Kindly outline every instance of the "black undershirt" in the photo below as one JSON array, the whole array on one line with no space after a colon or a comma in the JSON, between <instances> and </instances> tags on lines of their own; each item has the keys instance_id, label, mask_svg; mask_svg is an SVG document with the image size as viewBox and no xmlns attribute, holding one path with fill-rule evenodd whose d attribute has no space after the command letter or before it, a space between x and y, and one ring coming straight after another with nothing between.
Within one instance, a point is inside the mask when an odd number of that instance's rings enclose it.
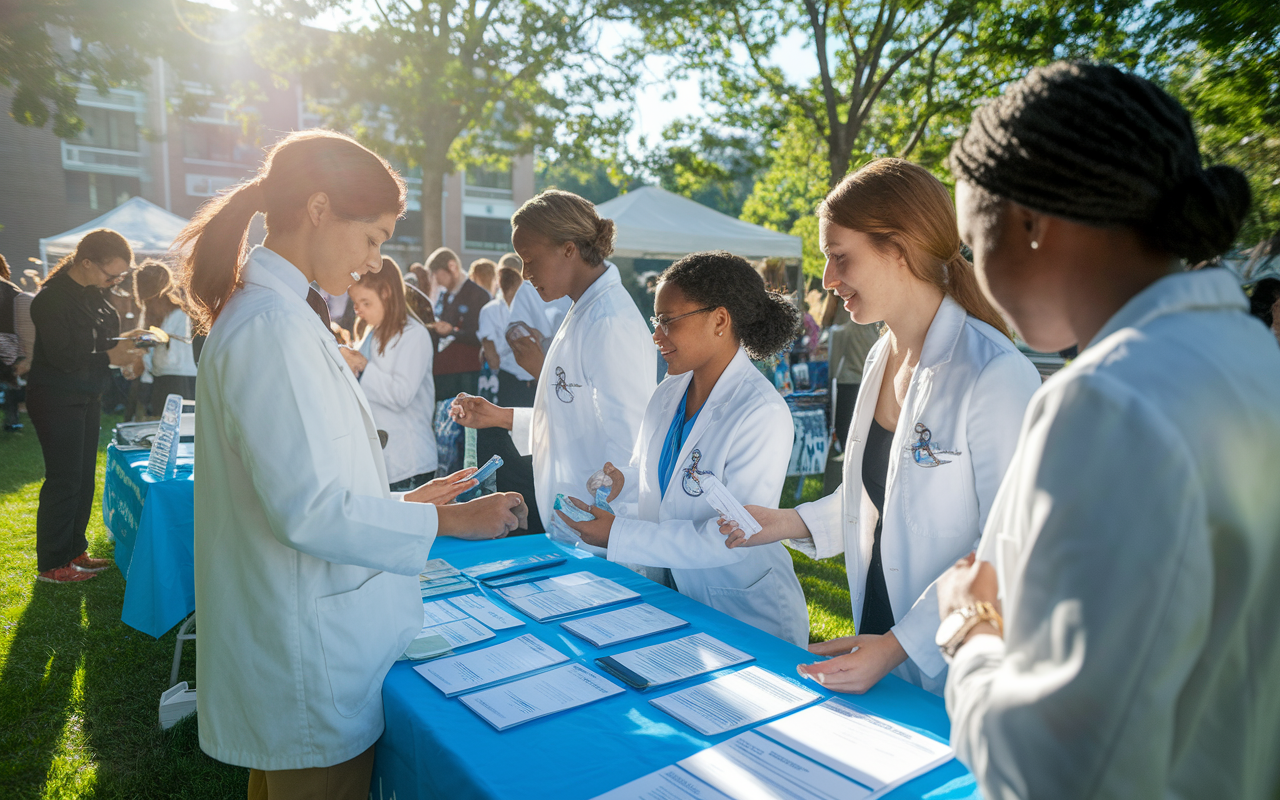
<instances>
[{"instance_id":1,"label":"black undershirt","mask_svg":"<svg viewBox=\"0 0 1280 800\"><path fill-rule=\"evenodd\" d=\"M870 563L867 572L865 598L860 622L856 630L857 634L883 634L889 632L895 623L884 575L881 553L882 523L887 474L892 447L893 434L873 419L868 435L862 462L862 483L878 514Z\"/></svg>"}]
</instances>

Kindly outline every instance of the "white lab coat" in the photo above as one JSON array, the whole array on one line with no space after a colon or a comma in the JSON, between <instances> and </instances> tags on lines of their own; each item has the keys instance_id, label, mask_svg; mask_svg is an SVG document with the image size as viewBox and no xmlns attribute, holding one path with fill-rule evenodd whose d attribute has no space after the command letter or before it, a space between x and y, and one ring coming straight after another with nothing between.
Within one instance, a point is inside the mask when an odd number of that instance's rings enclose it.
<instances>
[{"instance_id":1,"label":"white lab coat","mask_svg":"<svg viewBox=\"0 0 1280 800\"><path fill-rule=\"evenodd\" d=\"M670 568L680 593L799 646L808 646L808 607L787 549L782 543L728 549L718 527L718 514L704 498L688 495L681 483L697 450L697 470L714 474L740 502L777 509L795 436L788 406L771 383L756 369L744 351L739 350L711 391L680 452L664 498L660 492L659 461L672 420L692 378L691 372L667 378L656 390L648 406L633 457L624 472L626 484L638 487L638 503L621 504L611 531L608 552L609 560Z\"/></svg>"},{"instance_id":2,"label":"white lab coat","mask_svg":"<svg viewBox=\"0 0 1280 800\"><path fill-rule=\"evenodd\" d=\"M478 337L481 341L488 340L493 342L500 363L496 369L507 373L522 381L530 381L535 377L521 367L516 361L512 350L506 339L506 331L510 323L511 308L500 294L482 307L479 319Z\"/></svg>"},{"instance_id":3,"label":"white lab coat","mask_svg":"<svg viewBox=\"0 0 1280 800\"><path fill-rule=\"evenodd\" d=\"M171 336L170 341L165 344L157 345L145 354L144 359L147 370L153 377L168 376L183 376L192 377L198 374L191 341L192 335L192 327L190 317L181 308L170 311L159 327Z\"/></svg>"},{"instance_id":4,"label":"white lab coat","mask_svg":"<svg viewBox=\"0 0 1280 800\"><path fill-rule=\"evenodd\" d=\"M269 771L334 765L355 757L374 743L384 728L381 685L387 670L421 628L423 616L416 575L427 561L437 524L434 506L392 500L374 422L362 390L338 351L334 338L306 303L307 281L289 262L262 246L252 250L238 288L213 326L202 354L197 390L195 489L195 586L199 655L197 662L199 734L202 750L220 761Z\"/></svg>"},{"instance_id":5,"label":"white lab coat","mask_svg":"<svg viewBox=\"0 0 1280 800\"><path fill-rule=\"evenodd\" d=\"M1028 408L1017 450L984 533L979 556L995 564L1002 600L1006 637L976 636L957 652L945 693L957 756L972 769L986 798L1274 798L1280 778L1280 418L1280 351L1267 329L1246 314L1248 306L1233 274L1223 268L1165 276L1121 308L1073 363L1047 381Z\"/></svg>"},{"instance_id":6,"label":"white lab coat","mask_svg":"<svg viewBox=\"0 0 1280 800\"><path fill-rule=\"evenodd\" d=\"M381 354L374 334L370 332L361 349L369 361L359 379L369 403L377 428L387 432L387 444L383 452L389 482L393 483L436 470L438 464L433 419L435 404L435 390L433 372L434 347L429 331L413 317L408 317L404 330L389 342Z\"/></svg>"},{"instance_id":7,"label":"white lab coat","mask_svg":"<svg viewBox=\"0 0 1280 800\"><path fill-rule=\"evenodd\" d=\"M894 671L898 676L939 695L944 690L946 665L934 642L938 621L934 581L957 560L974 549L1015 446L1022 414L1041 381L1035 368L1005 335L967 313L951 297L945 297L931 324L901 408L888 464L881 546L882 565L895 621L892 631L910 658ZM854 624L861 619L877 515L862 483L862 460L887 361L889 338L881 337L867 356L845 451L842 487L831 496L797 507L813 538L791 543L812 557L826 558L845 551ZM928 426L932 447L944 464L930 468L917 465L912 450L917 422Z\"/></svg>"},{"instance_id":8,"label":"white lab coat","mask_svg":"<svg viewBox=\"0 0 1280 800\"><path fill-rule=\"evenodd\" d=\"M549 302L543 300L531 283L524 281L518 290L511 304L508 325L518 321L538 330L542 335L545 347L549 346L550 341L555 337L572 303L572 299L566 296Z\"/></svg>"},{"instance_id":9,"label":"white lab coat","mask_svg":"<svg viewBox=\"0 0 1280 800\"><path fill-rule=\"evenodd\" d=\"M553 533L555 495L582 496L586 479L608 461L618 465L629 463L646 407L655 389L656 351L647 327L629 294L623 289L617 268L610 266L574 303L546 353L532 408L514 408L512 439L522 454L532 453L536 497L545 530ZM562 523L556 527L562 533L568 530ZM559 382L565 386L557 393Z\"/></svg>"}]
</instances>

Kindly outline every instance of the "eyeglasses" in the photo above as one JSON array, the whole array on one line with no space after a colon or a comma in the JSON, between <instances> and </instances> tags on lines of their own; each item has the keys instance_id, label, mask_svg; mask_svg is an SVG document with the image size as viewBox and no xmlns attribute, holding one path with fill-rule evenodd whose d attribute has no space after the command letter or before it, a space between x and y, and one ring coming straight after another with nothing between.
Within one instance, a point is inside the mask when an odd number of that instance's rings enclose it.
<instances>
[{"instance_id":1,"label":"eyeglasses","mask_svg":"<svg viewBox=\"0 0 1280 800\"><path fill-rule=\"evenodd\" d=\"M91 261L98 270L111 281L109 285L116 286L136 271L136 268L129 268L120 273L112 273L107 271L102 265L95 261Z\"/></svg>"},{"instance_id":2,"label":"eyeglasses","mask_svg":"<svg viewBox=\"0 0 1280 800\"><path fill-rule=\"evenodd\" d=\"M673 317L657 316L650 317L649 320L655 331L660 327L665 335L669 335L669 329L672 323L690 316L715 310L716 306L703 308Z\"/></svg>"}]
</instances>

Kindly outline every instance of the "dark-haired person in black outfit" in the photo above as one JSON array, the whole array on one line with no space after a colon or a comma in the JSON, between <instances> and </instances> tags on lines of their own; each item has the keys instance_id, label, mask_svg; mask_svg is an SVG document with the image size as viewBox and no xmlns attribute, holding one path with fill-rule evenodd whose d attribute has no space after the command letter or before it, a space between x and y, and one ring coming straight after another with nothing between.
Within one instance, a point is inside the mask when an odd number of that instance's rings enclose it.
<instances>
[{"instance_id":1,"label":"dark-haired person in black outfit","mask_svg":"<svg viewBox=\"0 0 1280 800\"><path fill-rule=\"evenodd\" d=\"M41 489L37 520L38 581L68 583L86 580L110 566L110 560L89 558L85 533L93 506L102 393L109 383L113 355L125 362L129 354L128 344L111 341L120 335L120 316L108 299L108 290L126 278L132 270L133 255L127 241L115 231L100 228L85 235L76 250L52 271L31 304L31 314L37 333L26 395L27 408L41 445L45 464L45 480Z\"/></svg>"},{"instance_id":2,"label":"dark-haired person in black outfit","mask_svg":"<svg viewBox=\"0 0 1280 800\"><path fill-rule=\"evenodd\" d=\"M491 300L490 294L461 271L459 258L451 249L441 247L429 256L426 267L432 277L445 288L439 302L437 320L427 326L439 337L443 346L435 357L434 370L437 398L442 400L462 393L477 394L481 365L481 345L478 337L480 309Z\"/></svg>"}]
</instances>

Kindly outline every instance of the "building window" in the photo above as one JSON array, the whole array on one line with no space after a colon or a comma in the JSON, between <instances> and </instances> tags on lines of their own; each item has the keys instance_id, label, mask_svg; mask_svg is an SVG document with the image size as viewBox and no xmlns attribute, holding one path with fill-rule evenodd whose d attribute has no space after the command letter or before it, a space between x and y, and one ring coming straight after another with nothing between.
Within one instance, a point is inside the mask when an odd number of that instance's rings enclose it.
<instances>
[{"instance_id":1,"label":"building window","mask_svg":"<svg viewBox=\"0 0 1280 800\"><path fill-rule=\"evenodd\" d=\"M186 195L197 197L212 197L224 189L237 183L239 179L231 177L195 174L185 174Z\"/></svg>"},{"instance_id":2,"label":"building window","mask_svg":"<svg viewBox=\"0 0 1280 800\"><path fill-rule=\"evenodd\" d=\"M507 251L510 247L512 231L509 220L502 218L491 218L467 216L464 220L464 247L473 250L500 252Z\"/></svg>"},{"instance_id":3,"label":"building window","mask_svg":"<svg viewBox=\"0 0 1280 800\"><path fill-rule=\"evenodd\" d=\"M501 172L476 169L467 169L465 173L464 188L464 195L471 198L508 199L512 198L512 176L510 170Z\"/></svg>"},{"instance_id":4,"label":"building window","mask_svg":"<svg viewBox=\"0 0 1280 800\"><path fill-rule=\"evenodd\" d=\"M184 157L198 160L251 165L256 163L261 154L257 148L245 140L239 128L235 126L190 122L184 125L183 135Z\"/></svg>"},{"instance_id":5,"label":"building window","mask_svg":"<svg viewBox=\"0 0 1280 800\"><path fill-rule=\"evenodd\" d=\"M136 116L134 112L81 105L78 111L86 126L74 139L76 143L87 146L122 151L137 152L139 148Z\"/></svg>"},{"instance_id":6,"label":"building window","mask_svg":"<svg viewBox=\"0 0 1280 800\"><path fill-rule=\"evenodd\" d=\"M140 194L140 181L133 177L71 171L66 171L66 198L69 203L81 203L87 205L91 211L105 212Z\"/></svg>"}]
</instances>

